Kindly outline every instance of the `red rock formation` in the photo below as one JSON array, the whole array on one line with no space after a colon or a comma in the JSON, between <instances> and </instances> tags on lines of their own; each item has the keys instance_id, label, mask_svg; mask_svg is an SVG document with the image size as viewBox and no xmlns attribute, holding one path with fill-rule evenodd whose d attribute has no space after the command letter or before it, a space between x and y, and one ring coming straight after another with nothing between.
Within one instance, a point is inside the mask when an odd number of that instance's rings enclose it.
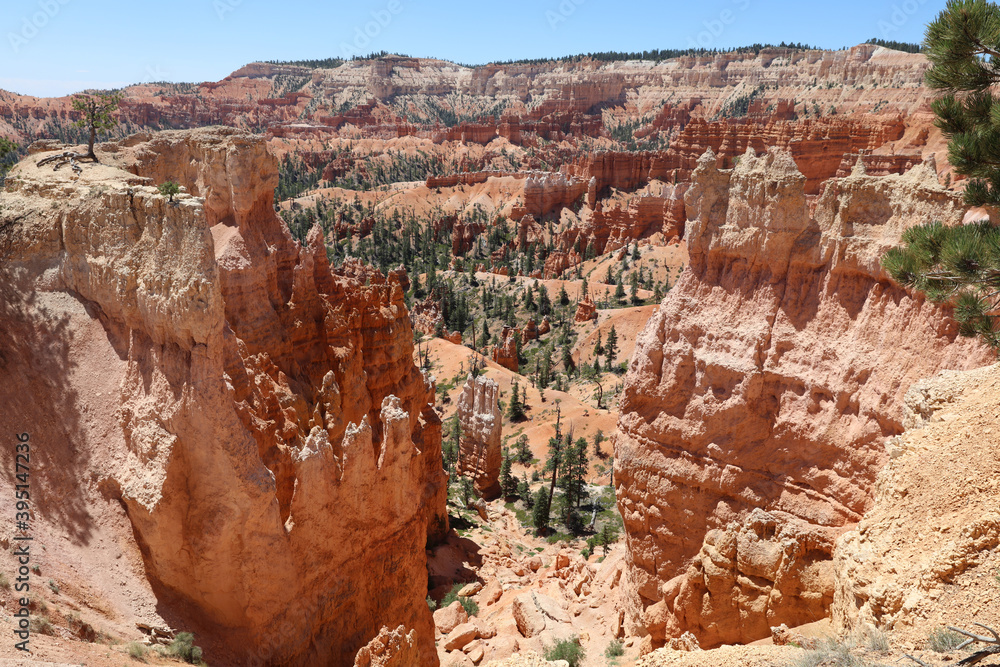
<instances>
[{"instance_id":1,"label":"red rock formation","mask_svg":"<svg viewBox=\"0 0 1000 667\"><path fill-rule=\"evenodd\" d=\"M475 241L485 228L482 224L470 221L460 219L452 226L452 256L462 256L472 248Z\"/></svg>"},{"instance_id":2,"label":"red rock formation","mask_svg":"<svg viewBox=\"0 0 1000 667\"><path fill-rule=\"evenodd\" d=\"M461 436L456 470L458 474L472 478L476 494L490 501L500 496L501 490L499 479L502 457L501 447L502 419L498 401L499 390L497 384L483 375L473 378L470 374L458 400L457 414L461 429Z\"/></svg>"},{"instance_id":3,"label":"red rock formation","mask_svg":"<svg viewBox=\"0 0 1000 667\"><path fill-rule=\"evenodd\" d=\"M924 161L919 151L910 153L890 154L874 154L870 153L854 154L845 154L836 173L836 177L841 178L851 174L859 160L861 161L866 173L870 175L877 176L892 174L903 174Z\"/></svg>"},{"instance_id":4,"label":"red rock formation","mask_svg":"<svg viewBox=\"0 0 1000 667\"><path fill-rule=\"evenodd\" d=\"M578 302L577 310L574 318L576 323L583 323L597 319L597 310L595 305L590 299L585 297Z\"/></svg>"},{"instance_id":5,"label":"red rock formation","mask_svg":"<svg viewBox=\"0 0 1000 667\"><path fill-rule=\"evenodd\" d=\"M547 315L543 317L542 322L538 326L537 332L539 336L545 335L551 331L551 324L548 316Z\"/></svg>"},{"instance_id":6,"label":"red rock formation","mask_svg":"<svg viewBox=\"0 0 1000 667\"><path fill-rule=\"evenodd\" d=\"M569 251L557 250L551 253L546 257L542 273L542 277L550 279L558 278L567 270L582 263L582 259L577 252L573 250Z\"/></svg>"},{"instance_id":7,"label":"red rock formation","mask_svg":"<svg viewBox=\"0 0 1000 667\"><path fill-rule=\"evenodd\" d=\"M103 368L122 377L116 398L118 422L97 441L79 440L77 449L107 452L116 463L105 471L107 489L123 503L164 614L218 642L212 652L234 663L347 664L386 622L413 627L420 665L436 665L432 621L426 605L426 542L446 531L445 480L440 461L440 422L428 401L433 391L412 362L412 335L399 283L372 272L369 284L330 272L321 233L314 228L305 247L295 242L272 208L278 165L260 137L222 128L135 136L108 148L100 168L85 169L77 181L26 162L16 167L21 194L20 250L12 260L30 279L51 268L39 286L83 303L119 352L120 368ZM188 189L172 206L149 185L170 178ZM360 567L380 576L356 577Z\"/></svg>"},{"instance_id":8,"label":"red rock formation","mask_svg":"<svg viewBox=\"0 0 1000 667\"><path fill-rule=\"evenodd\" d=\"M519 361L517 355L515 336L518 332L513 328L505 325L501 333L498 344L493 346L491 356L494 362L516 373L519 369Z\"/></svg>"},{"instance_id":9,"label":"red rock formation","mask_svg":"<svg viewBox=\"0 0 1000 667\"><path fill-rule=\"evenodd\" d=\"M817 194L821 182L835 176L845 154L873 150L889 142L903 138L905 126L902 115L867 117L861 120L839 117L786 121L778 120L756 121L745 119L710 121L700 118L691 119L667 151L630 153L616 152L595 153L580 157L561 169L566 175L580 179L595 179L595 187L598 194L609 188L632 191L654 179L674 183L688 180L701 154L710 147L728 167L750 147L759 153L770 147L789 148L800 170L807 177L806 190L808 194Z\"/></svg>"},{"instance_id":10,"label":"red rock formation","mask_svg":"<svg viewBox=\"0 0 1000 667\"><path fill-rule=\"evenodd\" d=\"M536 222L535 218L531 214L526 214L520 218L517 228L517 249L523 251L527 249L529 245L538 243L544 240L544 230L540 224Z\"/></svg>"},{"instance_id":11,"label":"red rock formation","mask_svg":"<svg viewBox=\"0 0 1000 667\"><path fill-rule=\"evenodd\" d=\"M659 618L669 634L692 630L705 646L758 639L787 615L792 623L826 614L829 581L823 576L805 578L791 597L773 574L737 557L727 574L712 566L719 541L707 533L744 519L757 507L776 519L776 532L842 531L857 521L870 503L872 482L885 457L884 438L901 432L901 398L911 383L940 369L976 367L991 357L979 344L960 338L947 312L890 282L878 260L908 226L934 219L955 225L965 212L958 197L938 185L936 174L923 165L904 176L871 177L859 173L829 183L812 208L806 198L806 180L788 153L772 150L759 158L746 154L733 172L720 171L710 151L701 160L686 198L690 265L641 333L624 387L614 472L630 558L629 581L637 607L630 611L631 627L642 632L646 621L640 609L662 602ZM807 538L795 567L830 559L828 539ZM753 577L756 602L740 602L726 576ZM693 571L683 569L703 549Z\"/></svg>"},{"instance_id":12,"label":"red rock formation","mask_svg":"<svg viewBox=\"0 0 1000 667\"><path fill-rule=\"evenodd\" d=\"M521 340L525 343L537 339L539 334L537 324L534 319L529 319L524 326L521 333Z\"/></svg>"}]
</instances>

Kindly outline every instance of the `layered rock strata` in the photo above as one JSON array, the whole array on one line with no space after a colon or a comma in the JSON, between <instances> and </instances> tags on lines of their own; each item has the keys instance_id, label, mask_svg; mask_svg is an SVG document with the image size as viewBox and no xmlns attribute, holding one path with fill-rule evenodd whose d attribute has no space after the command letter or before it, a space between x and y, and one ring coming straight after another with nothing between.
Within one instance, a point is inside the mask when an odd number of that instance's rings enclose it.
<instances>
[{"instance_id":1,"label":"layered rock strata","mask_svg":"<svg viewBox=\"0 0 1000 667\"><path fill-rule=\"evenodd\" d=\"M973 340L960 339L947 311L891 283L878 260L907 227L930 220L959 224L965 211L958 197L941 187L932 168L922 165L904 175L866 176L861 168L848 177L828 182L815 202L806 196L806 180L789 153L772 150L758 157L748 150L734 170L720 170L711 150L701 158L686 200L691 264L640 334L624 388L614 464L619 507L624 518L630 564L628 576L635 606L629 613L632 632L650 631L641 609L663 602L659 624L674 634L690 629L706 646L761 638L787 615L792 622L828 614L830 582L820 567L791 592L753 559L718 554L718 529L743 521L757 507L775 519L774 532L817 533L788 564L804 567L830 558L832 536L853 526L870 505L873 481L886 456L884 439L902 432L902 397L913 381L942 369L979 366L990 354ZM733 579L763 601L746 605L726 582ZM694 556L695 568L684 570Z\"/></svg>"},{"instance_id":2,"label":"layered rock strata","mask_svg":"<svg viewBox=\"0 0 1000 667\"><path fill-rule=\"evenodd\" d=\"M472 478L476 494L488 500L499 497L501 490L499 482L502 455L501 451L502 417L498 401L499 389L497 383L483 376L474 377L469 375L457 404L457 415L461 429L457 468L458 474Z\"/></svg>"},{"instance_id":3,"label":"layered rock strata","mask_svg":"<svg viewBox=\"0 0 1000 667\"><path fill-rule=\"evenodd\" d=\"M225 128L210 129L139 136L101 147L102 165L86 165L80 176L38 168L28 160L14 168L3 214L16 216L18 237L8 267L39 301L83 303L79 318L97 320L118 357L100 371L122 376L114 397L118 420L98 443L81 437L74 447L110 458L113 463L92 472L106 494L124 504L162 615L215 641L214 655L242 664L351 664L357 651L387 625L414 629L418 665L436 665L431 616L426 604L426 543L447 531L445 475L441 468L440 421L432 409L433 389L413 364L411 331L400 284L375 272L364 281L331 272L318 228L300 245L271 208L278 166L261 138ZM151 186L170 178L188 190L172 205Z\"/></svg>"}]
</instances>

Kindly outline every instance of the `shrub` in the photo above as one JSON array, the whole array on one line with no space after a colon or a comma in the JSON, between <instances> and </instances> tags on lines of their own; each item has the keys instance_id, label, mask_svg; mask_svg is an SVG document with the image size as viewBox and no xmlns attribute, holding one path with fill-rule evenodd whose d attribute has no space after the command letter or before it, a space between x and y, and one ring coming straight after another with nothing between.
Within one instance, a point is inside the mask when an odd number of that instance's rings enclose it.
<instances>
[{"instance_id":1,"label":"shrub","mask_svg":"<svg viewBox=\"0 0 1000 667\"><path fill-rule=\"evenodd\" d=\"M876 628L870 626L865 638L868 649L874 652L885 653L889 653L889 644L887 634Z\"/></svg>"},{"instance_id":2,"label":"shrub","mask_svg":"<svg viewBox=\"0 0 1000 667\"><path fill-rule=\"evenodd\" d=\"M585 651L579 643L579 638L575 636L569 639L561 641L551 647L546 649L544 657L549 661L563 660L569 663L569 667L579 667L582 663L585 657Z\"/></svg>"},{"instance_id":3,"label":"shrub","mask_svg":"<svg viewBox=\"0 0 1000 667\"><path fill-rule=\"evenodd\" d=\"M158 192L163 196L167 197L170 202L174 201L174 196L180 193L180 188L178 184L172 181L167 181L157 187Z\"/></svg>"},{"instance_id":4,"label":"shrub","mask_svg":"<svg viewBox=\"0 0 1000 667\"><path fill-rule=\"evenodd\" d=\"M465 596L457 598L469 616L476 616L479 611L478 604L470 597Z\"/></svg>"},{"instance_id":5,"label":"shrub","mask_svg":"<svg viewBox=\"0 0 1000 667\"><path fill-rule=\"evenodd\" d=\"M928 640L928 645L930 649L936 652L949 652L957 648L965 639L962 635L944 627L934 629L930 632Z\"/></svg>"},{"instance_id":6,"label":"shrub","mask_svg":"<svg viewBox=\"0 0 1000 667\"><path fill-rule=\"evenodd\" d=\"M622 642L617 640L612 640L606 648L605 651L605 657L611 659L625 655L624 654L624 647Z\"/></svg>"},{"instance_id":7,"label":"shrub","mask_svg":"<svg viewBox=\"0 0 1000 667\"><path fill-rule=\"evenodd\" d=\"M49 588L54 592L52 593L58 594L60 589L58 585L54 580L50 579L48 583Z\"/></svg>"},{"instance_id":8,"label":"shrub","mask_svg":"<svg viewBox=\"0 0 1000 667\"><path fill-rule=\"evenodd\" d=\"M31 619L30 624L31 631L37 634L52 635L54 634L53 626L48 618L43 615Z\"/></svg>"},{"instance_id":9,"label":"shrub","mask_svg":"<svg viewBox=\"0 0 1000 667\"><path fill-rule=\"evenodd\" d=\"M140 643L135 641L128 643L127 652L130 657L141 662L146 662L146 656L148 652L147 647Z\"/></svg>"},{"instance_id":10,"label":"shrub","mask_svg":"<svg viewBox=\"0 0 1000 667\"><path fill-rule=\"evenodd\" d=\"M194 635L189 632L182 632L177 634L176 638L172 641L169 647L169 652L174 656L186 661L191 664L196 664L200 662L203 654L202 649L193 644Z\"/></svg>"}]
</instances>

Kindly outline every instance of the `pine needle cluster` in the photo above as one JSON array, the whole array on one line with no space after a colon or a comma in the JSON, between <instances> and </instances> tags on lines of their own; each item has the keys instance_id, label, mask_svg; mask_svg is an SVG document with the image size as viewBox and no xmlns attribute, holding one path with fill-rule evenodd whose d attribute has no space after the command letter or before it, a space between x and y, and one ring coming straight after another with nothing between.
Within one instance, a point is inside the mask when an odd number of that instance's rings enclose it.
<instances>
[{"instance_id":1,"label":"pine needle cluster","mask_svg":"<svg viewBox=\"0 0 1000 667\"><path fill-rule=\"evenodd\" d=\"M954 315L963 336L980 338L1000 352L1000 329L996 323L1000 313L1000 229L987 220L960 226L945 226L938 222L911 228L904 232L902 239L904 245L890 250L882 257L882 265L895 281L924 293L934 302L954 304Z\"/></svg>"},{"instance_id":2,"label":"pine needle cluster","mask_svg":"<svg viewBox=\"0 0 1000 667\"><path fill-rule=\"evenodd\" d=\"M928 26L924 43L924 53L933 65L926 75L926 83L930 88L942 91L943 95L932 103L937 125L949 140L949 161L958 173L970 177L965 193L966 203L971 206L1000 205L1000 100L993 94L992 87L1000 81L1000 6L985 0L949 0L945 10Z\"/></svg>"}]
</instances>

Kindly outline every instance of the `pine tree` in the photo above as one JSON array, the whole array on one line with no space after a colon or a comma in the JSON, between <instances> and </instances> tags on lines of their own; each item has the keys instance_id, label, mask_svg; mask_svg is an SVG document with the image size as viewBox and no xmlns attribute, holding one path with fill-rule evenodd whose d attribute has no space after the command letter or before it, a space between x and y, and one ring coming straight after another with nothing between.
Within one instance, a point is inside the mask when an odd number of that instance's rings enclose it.
<instances>
[{"instance_id":1,"label":"pine tree","mask_svg":"<svg viewBox=\"0 0 1000 667\"><path fill-rule=\"evenodd\" d=\"M517 481L512 472L512 463L509 450L505 449L500 474L500 480L502 491L505 496L511 496L516 494L517 490Z\"/></svg>"},{"instance_id":2,"label":"pine tree","mask_svg":"<svg viewBox=\"0 0 1000 667\"><path fill-rule=\"evenodd\" d=\"M950 0L946 7L928 27L925 36L925 54L932 65L925 75L927 85L933 89L943 91L944 95L931 104L937 117L936 124L949 140L949 162L959 174L972 177L965 190L965 201L969 206L1000 205L1000 101L991 89L1000 79L1000 6L984 0Z\"/></svg>"},{"instance_id":3,"label":"pine tree","mask_svg":"<svg viewBox=\"0 0 1000 667\"><path fill-rule=\"evenodd\" d=\"M561 362L564 370L571 376L575 371L575 363L572 356L572 352L570 346L564 346L562 349Z\"/></svg>"},{"instance_id":4,"label":"pine tree","mask_svg":"<svg viewBox=\"0 0 1000 667\"><path fill-rule=\"evenodd\" d=\"M552 311L552 304L546 288L545 288L544 284L539 284L538 289L539 294L538 307L538 312L540 316L550 315Z\"/></svg>"},{"instance_id":5,"label":"pine tree","mask_svg":"<svg viewBox=\"0 0 1000 667\"><path fill-rule=\"evenodd\" d=\"M556 405L556 433L549 441L549 457L546 463L545 469L551 472L552 476L548 496L548 506L551 506L552 501L558 478L558 474L562 460L563 449L562 436L560 430L560 406L557 400Z\"/></svg>"},{"instance_id":6,"label":"pine tree","mask_svg":"<svg viewBox=\"0 0 1000 667\"><path fill-rule=\"evenodd\" d=\"M533 459L533 455L529 446L528 436L522 434L515 444L515 448L518 461L523 465L529 465Z\"/></svg>"},{"instance_id":7,"label":"pine tree","mask_svg":"<svg viewBox=\"0 0 1000 667\"><path fill-rule=\"evenodd\" d=\"M543 535L549 528L550 498L544 487L540 487L537 491L533 499L532 516L532 523L537 535Z\"/></svg>"},{"instance_id":8,"label":"pine tree","mask_svg":"<svg viewBox=\"0 0 1000 667\"><path fill-rule=\"evenodd\" d=\"M615 327L613 325L608 334L607 340L604 346L605 355L607 360L607 366L609 370L614 366L614 361L617 354L617 335Z\"/></svg>"},{"instance_id":9,"label":"pine tree","mask_svg":"<svg viewBox=\"0 0 1000 667\"><path fill-rule=\"evenodd\" d=\"M517 494L525 503L527 508L531 509L533 505L533 499L530 493L528 482L526 476L522 480L517 483Z\"/></svg>"},{"instance_id":10,"label":"pine tree","mask_svg":"<svg viewBox=\"0 0 1000 667\"><path fill-rule=\"evenodd\" d=\"M463 505L468 506L474 493L473 484L469 478L462 476L460 490Z\"/></svg>"},{"instance_id":11,"label":"pine tree","mask_svg":"<svg viewBox=\"0 0 1000 667\"><path fill-rule=\"evenodd\" d=\"M599 458L605 458L601 450L600 446L604 439L604 435L603 430L598 429L594 436L593 443L594 455Z\"/></svg>"},{"instance_id":12,"label":"pine tree","mask_svg":"<svg viewBox=\"0 0 1000 667\"><path fill-rule=\"evenodd\" d=\"M626 295L620 274L616 283L614 295L616 302L620 305L624 303Z\"/></svg>"},{"instance_id":13,"label":"pine tree","mask_svg":"<svg viewBox=\"0 0 1000 667\"><path fill-rule=\"evenodd\" d=\"M985 221L952 227L947 227L938 222L907 229L902 236L903 246L892 249L883 256L882 265L897 282L925 293L932 300L939 303L950 302L954 304L954 316L958 322L961 335L969 337L977 336L1000 352L1000 329L997 322L1000 305L1000 229Z\"/></svg>"},{"instance_id":14,"label":"pine tree","mask_svg":"<svg viewBox=\"0 0 1000 667\"><path fill-rule=\"evenodd\" d=\"M596 343L593 349L593 354L596 359L604 354L604 348L602 342L602 336L599 330Z\"/></svg>"},{"instance_id":15,"label":"pine tree","mask_svg":"<svg viewBox=\"0 0 1000 667\"><path fill-rule=\"evenodd\" d=\"M507 415L509 420L513 422L521 421L525 419L524 407L519 395L520 391L518 383L514 381L512 388L512 392Z\"/></svg>"},{"instance_id":16,"label":"pine tree","mask_svg":"<svg viewBox=\"0 0 1000 667\"><path fill-rule=\"evenodd\" d=\"M560 291L558 297L560 305L565 306L569 304L570 300L568 294L565 289L565 285L563 283L560 287Z\"/></svg>"},{"instance_id":17,"label":"pine tree","mask_svg":"<svg viewBox=\"0 0 1000 667\"><path fill-rule=\"evenodd\" d=\"M630 300L633 305L637 305L640 303L640 299L638 297L638 278L635 272L630 277L630 291L629 289Z\"/></svg>"}]
</instances>

